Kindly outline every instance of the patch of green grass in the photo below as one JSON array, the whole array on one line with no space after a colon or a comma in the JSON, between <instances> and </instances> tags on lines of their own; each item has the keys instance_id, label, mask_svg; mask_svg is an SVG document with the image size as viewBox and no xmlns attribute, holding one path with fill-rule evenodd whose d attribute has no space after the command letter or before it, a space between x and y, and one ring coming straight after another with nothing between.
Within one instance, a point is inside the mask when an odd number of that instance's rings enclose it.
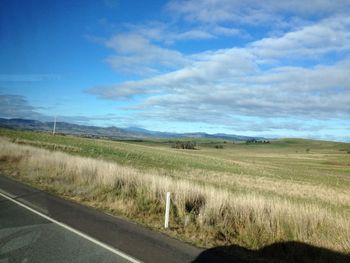
<instances>
[{"instance_id":1,"label":"patch of green grass","mask_svg":"<svg viewBox=\"0 0 350 263\"><path fill-rule=\"evenodd\" d=\"M0 129L0 136L8 137L19 143L28 144L46 149L63 151L71 154L114 161L120 164L130 165L142 170L162 169L168 173L175 171L203 170L209 172L222 172L252 176L278 178L304 181L314 183L341 185L345 187L350 187L350 159L346 152L339 150L349 148L349 144L314 140L296 139L275 140L268 144L226 143L220 151L214 147L218 145L223 145L223 140L212 140L202 139L196 140L198 150L192 151L170 148L177 140L121 141L99 140L70 136L54 135L47 133Z\"/></svg>"},{"instance_id":2,"label":"patch of green grass","mask_svg":"<svg viewBox=\"0 0 350 263\"><path fill-rule=\"evenodd\" d=\"M106 160L133 167L143 171L159 171L165 175L190 180L194 183L202 185L208 184L231 191L245 193L252 191L264 195L286 196L285 192L280 193L274 189L258 187L254 184L242 186L236 178L240 177L252 180L262 180L282 183L287 182L304 184L336 189L350 189L350 157L345 150L349 148L349 144L323 141L300 139L291 139L273 140L268 144L246 144L242 142L226 142L222 140L202 139L196 140L197 150L173 149L172 144L182 140L177 139L171 140L131 140L121 141L83 138L75 136L53 135L49 133L0 129L0 136L11 138L15 142L19 144L26 144L42 148L61 151L76 155ZM344 205L329 204L323 200L313 199L293 194L286 197L297 202L318 202L323 206L328 206L336 211L345 209ZM217 150L216 145L225 145ZM184 143L191 140L183 139Z\"/></svg>"}]
</instances>

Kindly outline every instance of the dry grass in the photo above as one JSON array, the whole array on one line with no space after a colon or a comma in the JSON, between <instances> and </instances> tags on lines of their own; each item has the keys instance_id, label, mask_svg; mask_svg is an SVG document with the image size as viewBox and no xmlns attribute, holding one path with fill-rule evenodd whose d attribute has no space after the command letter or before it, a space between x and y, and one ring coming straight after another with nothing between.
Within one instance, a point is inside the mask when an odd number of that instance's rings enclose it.
<instances>
[{"instance_id":1,"label":"dry grass","mask_svg":"<svg viewBox=\"0 0 350 263\"><path fill-rule=\"evenodd\" d=\"M193 179L180 172L170 177L159 171L145 172L113 162L69 155L61 152L51 152L47 150L12 143L5 139L0 139L0 169L14 171L21 179L41 187L81 202L101 208L111 213L121 214L156 228L162 228L164 197L167 191L172 192L171 228L168 233L207 247L212 245L237 244L250 248L259 248L275 242L294 240L349 253L350 249L350 213L348 209L337 211L321 204L326 203L346 206L350 200L349 191L329 189L323 186L301 184L297 182L268 179L259 180L255 177L219 174L221 181L230 182L237 188L215 187L214 181L219 179L212 173L192 175L202 182L195 184ZM305 202L313 197L321 202ZM272 195L266 194L266 190L271 191ZM246 191L239 191L242 187ZM262 188L265 192L259 193Z\"/></svg>"}]
</instances>

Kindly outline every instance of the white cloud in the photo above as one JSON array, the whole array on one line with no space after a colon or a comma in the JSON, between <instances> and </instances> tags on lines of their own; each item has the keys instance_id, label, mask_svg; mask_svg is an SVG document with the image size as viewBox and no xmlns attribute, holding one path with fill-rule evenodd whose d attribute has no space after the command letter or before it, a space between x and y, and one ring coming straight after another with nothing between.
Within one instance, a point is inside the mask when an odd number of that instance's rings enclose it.
<instances>
[{"instance_id":1,"label":"white cloud","mask_svg":"<svg viewBox=\"0 0 350 263\"><path fill-rule=\"evenodd\" d=\"M31 104L25 96L9 94L0 94L0 118L17 118L30 119L42 121L53 121L53 114L42 113L44 109L44 111L48 111L48 108L40 107L36 107ZM97 122L101 124L110 125L117 123L120 125L127 126L132 120L126 116L122 116L119 114L112 114L108 113L103 115L88 116L76 115L55 115L58 122L69 122L86 125L90 125Z\"/></svg>"},{"instance_id":2,"label":"white cloud","mask_svg":"<svg viewBox=\"0 0 350 263\"><path fill-rule=\"evenodd\" d=\"M186 29L179 30L175 25L159 22L154 21L146 23L140 25L128 24L127 27L129 31L133 34L139 35L147 39L154 41L161 42L167 44L173 44L178 41L193 40L202 40L215 38L215 35L212 34L208 28L200 27L190 27Z\"/></svg>"},{"instance_id":3,"label":"white cloud","mask_svg":"<svg viewBox=\"0 0 350 263\"><path fill-rule=\"evenodd\" d=\"M37 119L42 117L43 115L38 112L38 108L33 106L27 101L25 97L19 95L15 95L5 94L4 95L0 95L0 117L5 118L32 118Z\"/></svg>"},{"instance_id":4,"label":"white cloud","mask_svg":"<svg viewBox=\"0 0 350 263\"><path fill-rule=\"evenodd\" d=\"M280 37L266 38L252 43L249 47L256 55L264 59L289 58L287 57L299 58L307 56L312 57L316 57L331 52L341 52L350 50L350 18L346 16L338 16L322 20L322 21L316 24L310 25L293 32L289 32Z\"/></svg>"},{"instance_id":5,"label":"white cloud","mask_svg":"<svg viewBox=\"0 0 350 263\"><path fill-rule=\"evenodd\" d=\"M320 17L335 13L345 13L350 11L350 2L341 0L311 0L307 1L299 0L283 1L267 0L263 1L257 0L247 0L245 1L237 0L172 0L167 6L168 11L189 21L196 21L209 23L232 22L243 24L252 24L259 25L265 22L281 22L294 16L305 17L309 16Z\"/></svg>"},{"instance_id":6,"label":"white cloud","mask_svg":"<svg viewBox=\"0 0 350 263\"><path fill-rule=\"evenodd\" d=\"M236 36L247 37L248 35L247 33L243 33L242 31L238 29L233 27L223 26L221 26L217 25L213 27L212 30L216 35L223 36Z\"/></svg>"},{"instance_id":7,"label":"white cloud","mask_svg":"<svg viewBox=\"0 0 350 263\"><path fill-rule=\"evenodd\" d=\"M105 42L106 47L113 49L116 53L116 55L109 56L106 60L114 69L118 71L136 74L153 74L158 72L159 67L166 68L176 68L187 63L189 61L180 52L164 48L154 45L147 39L139 35L131 34L127 34L123 35L117 35L106 41Z\"/></svg>"},{"instance_id":8,"label":"white cloud","mask_svg":"<svg viewBox=\"0 0 350 263\"><path fill-rule=\"evenodd\" d=\"M228 36L239 35L242 37L248 37L244 32L233 27L214 25L206 28L206 30L197 28L181 32L172 31L166 24L154 22L141 26L129 25L130 33L120 34L116 35L109 39L104 41L105 46L114 50L115 54L108 57L106 60L114 69L120 72L129 73L140 75L154 75L158 73L162 73L189 65L197 57L201 58L205 54L195 54L189 57L174 49L162 47L160 43L170 44L180 40L199 39L206 39L213 38L217 35L224 35ZM274 37L267 37L253 42L246 46L245 50L249 50L250 54L257 57L256 63L263 64L277 63L282 60L289 59L295 60L308 58L313 59L334 52L338 53L342 52L346 52L350 50L350 18L346 16L340 15L321 20L320 22L300 27L296 30Z\"/></svg>"},{"instance_id":9,"label":"white cloud","mask_svg":"<svg viewBox=\"0 0 350 263\"><path fill-rule=\"evenodd\" d=\"M338 18L324 20L316 25L308 26L294 32L287 33L279 38L269 38L254 42L243 48L233 48L201 53L185 58L191 61L186 63L184 67L172 72L137 81L130 81L107 87L97 87L89 91L97 96L109 99L117 99L130 98L136 95L143 95L147 97L136 106L145 111L153 111L167 119L176 118L183 118L196 120L205 116L224 116L229 119L229 115L236 114L248 116L305 116L319 118L326 118L344 116L350 117L350 78L348 72L350 65L350 59L346 59L330 65L316 65L312 67L290 66L275 66L268 70L262 70L258 67L261 60L276 59L284 59L294 53L294 57L302 57L308 54L316 54L320 56L332 52L348 51L348 32L346 26L350 19ZM122 49L113 40L110 45L125 53L143 50L144 44L131 43ZM340 40L329 40L326 46L320 45L330 35L339 36ZM277 50L278 56L269 52L269 50Z\"/></svg>"},{"instance_id":10,"label":"white cloud","mask_svg":"<svg viewBox=\"0 0 350 263\"><path fill-rule=\"evenodd\" d=\"M348 120L350 116L350 75L347 71L350 67L350 19L343 15L333 15L317 22L300 24L291 31L270 37L266 37L243 46L208 51L190 55L177 54L151 44L150 39L164 43L166 38L160 35L165 29L147 31L147 26L138 32L142 35L131 39L132 43L111 40L111 47L124 56L136 57L149 50L151 54L156 54L151 59L145 58L146 63L172 68L161 57L169 59L174 55L176 64L173 70L140 80L123 82L113 85L93 88L88 91L101 98L115 100L127 99L134 104L128 108L136 111L135 119L156 119L162 121L201 123L223 125L227 127L238 125L252 131L262 129L266 131L277 129L290 130L322 130L323 127L311 124L306 126L306 120L321 121L325 119L338 120ZM256 10L250 10L255 2L248 1L250 8L242 7L248 14L245 19L249 20L249 16L261 7L267 12L254 18L262 21L267 13L275 14L279 10L292 13L309 14L315 11L308 7L309 3L295 1L289 4L279 4L275 2L269 7L257 3ZM219 16L223 19L208 26L214 35L234 35L243 33L234 27L215 23L226 20L225 10L230 10L232 2L237 6L237 15L243 16L239 12L241 3L233 1L224 1L206 22ZM242 121L237 120L237 116L247 118L258 118L259 122L252 122L255 127L244 125ZM320 13L329 14L326 8L331 2L325 1L316 6ZM198 2L190 1L182 6L184 14L190 15L191 5ZM261 121L273 118L284 118L287 120L265 123ZM196 19L200 20L205 11L197 7ZM333 9L339 9L340 2L335 2ZM205 6L217 1L203 1ZM174 8L177 4L173 2L169 8ZM277 14L273 19L281 21ZM235 19L234 15L226 19ZM300 7L305 6L305 11Z\"/></svg>"}]
</instances>

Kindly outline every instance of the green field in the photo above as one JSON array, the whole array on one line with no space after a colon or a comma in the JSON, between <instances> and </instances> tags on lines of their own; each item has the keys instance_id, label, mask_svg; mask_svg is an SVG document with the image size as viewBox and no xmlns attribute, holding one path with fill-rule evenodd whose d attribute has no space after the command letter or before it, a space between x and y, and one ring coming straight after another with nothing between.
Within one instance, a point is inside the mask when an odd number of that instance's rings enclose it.
<instances>
[{"instance_id":1,"label":"green field","mask_svg":"<svg viewBox=\"0 0 350 263\"><path fill-rule=\"evenodd\" d=\"M284 180L310 183L344 189L350 189L350 144L344 143L297 139L289 139L275 140L268 144L245 144L245 142L234 142L230 141L197 139L197 150L185 150L175 149L171 147L176 140L149 140L121 141L99 140L60 135L52 136L51 134L34 132L0 129L0 136L12 138L21 144L27 144L52 150L60 150L71 154L114 161L120 164L130 165L139 169L160 169L167 173L176 175L175 171L187 172L192 170L216 173L230 173L249 176L255 176L259 178L271 178L277 180ZM215 145L222 145L224 149L216 149Z\"/></svg>"},{"instance_id":2,"label":"green field","mask_svg":"<svg viewBox=\"0 0 350 263\"><path fill-rule=\"evenodd\" d=\"M111 163L128 170L127 174L134 174L143 180L136 194L130 195L126 190L112 182L108 189L95 191L95 197L86 194L82 197L77 190L67 186L66 190L60 190L60 183L55 184L55 178L46 181L40 174L37 179L32 179L26 174L41 170L47 172L49 168L26 168L29 164L12 162L3 154L0 164L1 169L38 186L116 214L123 215L155 228L161 228L163 215L161 204L163 186L152 186L151 194L146 193L148 189L147 182L154 182L155 178L167 180L164 185L180 184L174 191L188 191L192 193L182 201L180 193L175 198L172 214L175 222L173 227L168 233L197 244L207 246L235 243L250 248L259 248L272 242L296 240L345 252L350 251L350 168L350 144L324 141L297 139L289 139L273 140L268 143L247 144L242 142L196 139L196 150L187 150L171 148L176 140L154 140L116 141L97 139L92 139L35 132L0 129L0 136L20 147L29 146L43 148L52 152L64 152L70 155L93 158L101 161L102 166ZM210 206L217 193L219 206L215 208ZM113 205L109 205L99 203L103 198ZM128 209L120 207L129 202L133 202ZM134 213L128 210L132 206L136 206ZM111 192L120 197L113 199ZM192 201L190 210L187 198ZM203 234L193 234L200 229ZM136 218L141 210L142 218ZM153 179L144 179L151 174ZM79 181L79 186L84 187L84 183ZM255 235L262 236L253 241ZM94 168L95 174L100 169ZM242 220L237 223L237 216ZM215 212L221 215L211 215ZM62 177L59 182L63 184Z\"/></svg>"}]
</instances>

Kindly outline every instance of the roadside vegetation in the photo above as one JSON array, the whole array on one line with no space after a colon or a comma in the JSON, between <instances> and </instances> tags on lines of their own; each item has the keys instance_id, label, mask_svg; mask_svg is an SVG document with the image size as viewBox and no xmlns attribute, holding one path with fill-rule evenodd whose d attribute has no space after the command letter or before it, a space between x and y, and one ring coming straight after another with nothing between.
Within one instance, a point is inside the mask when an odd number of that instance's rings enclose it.
<instances>
[{"instance_id":1,"label":"roadside vegetation","mask_svg":"<svg viewBox=\"0 0 350 263\"><path fill-rule=\"evenodd\" d=\"M212 140L197 140L195 146L197 150L190 151L172 146L180 140L128 141L108 141L23 131L0 129L0 170L5 174L64 197L95 207L112 214L124 216L192 243L206 247L235 244L251 249L257 249L276 242L287 241L299 241L345 253L350 253L350 154L350 144L296 139L288 139L263 143L228 142ZM172 201L170 230L163 230L165 192L172 192Z\"/></svg>"}]
</instances>

